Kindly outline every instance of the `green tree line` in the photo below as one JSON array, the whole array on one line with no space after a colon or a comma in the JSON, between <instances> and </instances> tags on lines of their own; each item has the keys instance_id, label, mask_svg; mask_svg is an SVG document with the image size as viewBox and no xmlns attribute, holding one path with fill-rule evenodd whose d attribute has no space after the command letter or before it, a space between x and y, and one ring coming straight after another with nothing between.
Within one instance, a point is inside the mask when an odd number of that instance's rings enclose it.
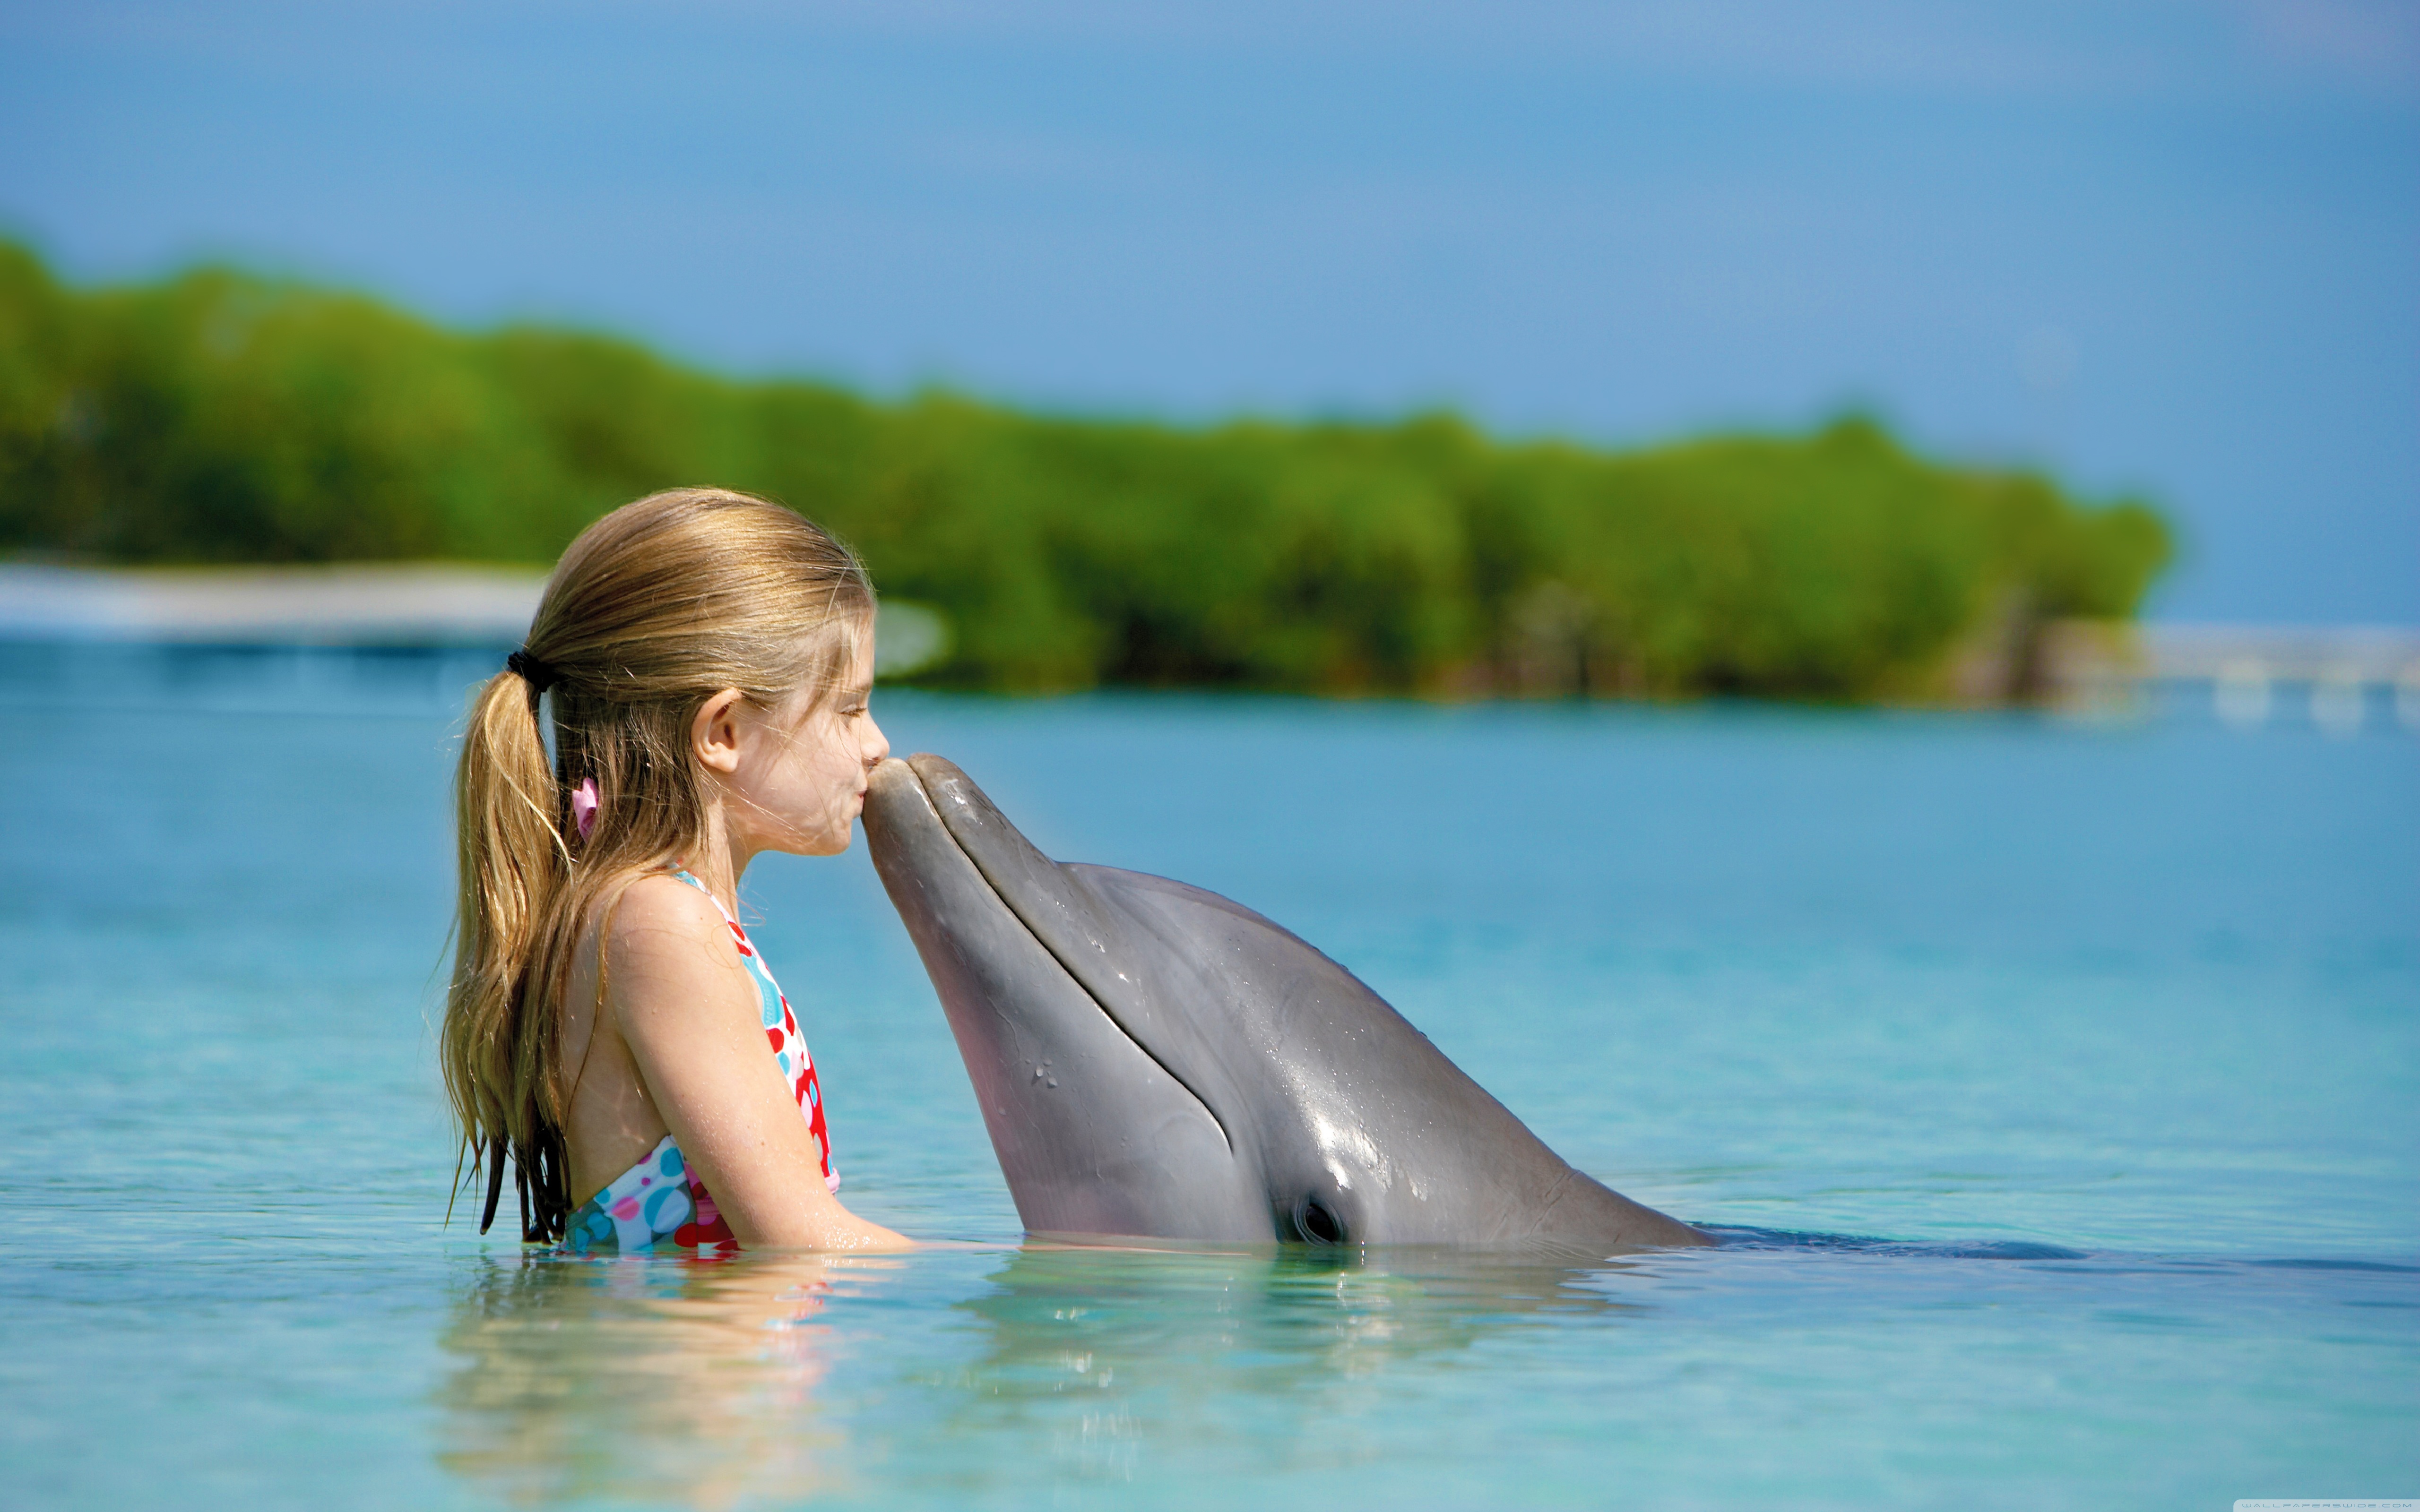
<instances>
[{"instance_id":1,"label":"green tree line","mask_svg":"<svg viewBox=\"0 0 2420 1512\"><path fill-rule=\"evenodd\" d=\"M1721 435L1621 453L1555 440L1499 440L1445 413L1378 424L1236 422L1199 427L1032 414L941 393L885 404L810 380L737 381L678 365L624 340L529 325L455 332L366 297L205 267L148 285L70 288L25 247L0 241L0 552L131 563L428 559L544 563L600 512L657 486L709 481L775 497L822 521L862 551L882 592L940 608L956 644L937 681L1006 690L1181 683L1336 692L1699 694L1854 700L1938 692L1959 650L1993 638L2016 648L2003 693L2025 693L2024 648L2051 618L2128 616L2170 552L2163 520L2140 501L2077 501L2042 475L1924 460L1862 418L1796 436Z\"/></svg>"}]
</instances>

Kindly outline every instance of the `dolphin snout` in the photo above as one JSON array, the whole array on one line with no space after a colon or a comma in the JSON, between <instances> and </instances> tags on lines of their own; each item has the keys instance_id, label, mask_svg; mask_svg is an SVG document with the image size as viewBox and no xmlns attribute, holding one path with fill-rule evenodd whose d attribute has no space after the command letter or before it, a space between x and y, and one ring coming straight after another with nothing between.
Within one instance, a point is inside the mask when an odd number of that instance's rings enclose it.
<instances>
[{"instance_id":1,"label":"dolphin snout","mask_svg":"<svg viewBox=\"0 0 2420 1512\"><path fill-rule=\"evenodd\" d=\"M920 781L908 762L896 757L886 757L876 764L870 774L862 812L869 825L912 822L913 810L923 808L929 814L931 806Z\"/></svg>"}]
</instances>

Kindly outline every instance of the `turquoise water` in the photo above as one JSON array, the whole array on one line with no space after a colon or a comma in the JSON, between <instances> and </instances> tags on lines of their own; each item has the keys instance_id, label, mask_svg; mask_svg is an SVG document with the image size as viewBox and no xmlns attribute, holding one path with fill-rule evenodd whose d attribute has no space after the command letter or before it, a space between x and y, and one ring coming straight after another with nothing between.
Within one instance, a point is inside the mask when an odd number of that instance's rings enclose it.
<instances>
[{"instance_id":1,"label":"turquoise water","mask_svg":"<svg viewBox=\"0 0 2420 1512\"><path fill-rule=\"evenodd\" d=\"M1132 696L1014 703L887 692L877 703L897 747L950 755L1052 853L1182 876L1261 908L1344 960L1574 1162L1656 1207L1765 1238L1573 1272L1430 1253L1090 1253L1025 1249L939 1011L865 860L760 862L746 894L822 1065L848 1199L873 1218L969 1245L884 1261L553 1262L443 1222L450 1161L428 1036L446 916L448 734L478 657L0 647L0 1007L10 1152L0 1267L0 1470L11 1506L551 1505L1238 1506L1274 1501L1423 1506L2223 1508L2237 1497L2415 1495L2420 1458L2420 743L2405 733L2227 732L2190 706L2135 724L1771 710L1416 706Z\"/></svg>"}]
</instances>

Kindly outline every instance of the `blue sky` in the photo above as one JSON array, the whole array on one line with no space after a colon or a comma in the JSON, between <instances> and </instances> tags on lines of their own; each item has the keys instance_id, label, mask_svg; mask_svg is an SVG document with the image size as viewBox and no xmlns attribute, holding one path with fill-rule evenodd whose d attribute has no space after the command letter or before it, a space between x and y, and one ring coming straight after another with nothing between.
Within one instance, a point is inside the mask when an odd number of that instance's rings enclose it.
<instances>
[{"instance_id":1,"label":"blue sky","mask_svg":"<svg viewBox=\"0 0 2420 1512\"><path fill-rule=\"evenodd\" d=\"M2153 607L2164 618L2420 622L2420 7L2410 0L1974 5L1871 3L1526 4L81 4L0 9L0 220L81 279L147 275L205 255L367 286L455 323L535 316L615 329L721 368L823 375L888 393L938 380L1023 404L1188 418L1253 412L1382 415L1449 403L1500 429L1631 442L1716 425L1799 426L1854 404L1881 412L1926 449L1972 458L2042 458L2086 491L2146 490L2180 520L2189 555Z\"/></svg>"}]
</instances>

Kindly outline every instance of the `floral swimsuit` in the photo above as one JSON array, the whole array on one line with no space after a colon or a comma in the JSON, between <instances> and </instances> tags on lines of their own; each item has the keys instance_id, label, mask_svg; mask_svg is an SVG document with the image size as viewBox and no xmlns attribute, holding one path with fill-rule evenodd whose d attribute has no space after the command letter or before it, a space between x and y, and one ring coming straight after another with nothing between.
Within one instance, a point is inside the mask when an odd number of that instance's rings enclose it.
<instances>
[{"instance_id":1,"label":"floral swimsuit","mask_svg":"<svg viewBox=\"0 0 2420 1512\"><path fill-rule=\"evenodd\" d=\"M567 1220L563 1244L572 1254L629 1253L666 1247L736 1249L736 1240L696 1172L688 1166L674 1136L668 1134L647 1155L582 1205ZM672 873L706 895L723 918L757 987L763 1027L784 1080L789 1083L815 1143L827 1189L838 1193L841 1180L832 1167L825 1114L815 1071L787 1000L744 931L701 881L682 869Z\"/></svg>"}]
</instances>

